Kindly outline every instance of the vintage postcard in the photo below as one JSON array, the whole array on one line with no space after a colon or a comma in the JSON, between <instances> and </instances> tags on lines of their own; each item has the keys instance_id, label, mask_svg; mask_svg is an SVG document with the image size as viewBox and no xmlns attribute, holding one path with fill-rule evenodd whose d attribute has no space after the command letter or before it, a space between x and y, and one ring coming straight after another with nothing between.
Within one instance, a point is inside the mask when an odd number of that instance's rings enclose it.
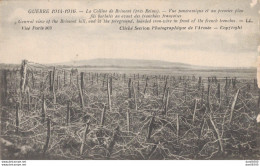
<instances>
[{"instance_id":1,"label":"vintage postcard","mask_svg":"<svg viewBox=\"0 0 260 166\"><path fill-rule=\"evenodd\" d=\"M259 22L260 4L258 0L149 0L67 0L63 1L57 0L28 1L22 0L1 0L0 5L0 121L0 157L3 161L12 160L250 160L247 165L257 166L260 155L260 92L259 88L260 80L258 57L260 50Z\"/></svg>"}]
</instances>

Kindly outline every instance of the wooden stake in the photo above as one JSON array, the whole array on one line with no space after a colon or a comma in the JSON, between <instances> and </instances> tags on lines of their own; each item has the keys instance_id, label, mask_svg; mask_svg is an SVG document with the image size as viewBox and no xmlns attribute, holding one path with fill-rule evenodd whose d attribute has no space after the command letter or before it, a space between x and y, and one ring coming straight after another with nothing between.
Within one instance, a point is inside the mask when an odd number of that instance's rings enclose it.
<instances>
[{"instance_id":1,"label":"wooden stake","mask_svg":"<svg viewBox=\"0 0 260 166\"><path fill-rule=\"evenodd\" d=\"M259 110L260 106L260 89L258 87L258 96L257 107Z\"/></svg>"},{"instance_id":2,"label":"wooden stake","mask_svg":"<svg viewBox=\"0 0 260 166\"><path fill-rule=\"evenodd\" d=\"M221 152L224 152L223 147L222 140L219 132L212 118L212 115L210 114L209 118L214 130L212 131L214 131L216 136L218 140L219 146Z\"/></svg>"},{"instance_id":3,"label":"wooden stake","mask_svg":"<svg viewBox=\"0 0 260 166\"><path fill-rule=\"evenodd\" d=\"M67 104L67 116L66 121L68 127L70 123L70 117L71 113L70 108L71 101L68 101Z\"/></svg>"},{"instance_id":4,"label":"wooden stake","mask_svg":"<svg viewBox=\"0 0 260 166\"><path fill-rule=\"evenodd\" d=\"M32 84L33 89L35 85L34 74L32 70L31 74Z\"/></svg>"},{"instance_id":5,"label":"wooden stake","mask_svg":"<svg viewBox=\"0 0 260 166\"><path fill-rule=\"evenodd\" d=\"M225 89L229 88L228 87L228 79L229 78L225 77Z\"/></svg>"},{"instance_id":6,"label":"wooden stake","mask_svg":"<svg viewBox=\"0 0 260 166\"><path fill-rule=\"evenodd\" d=\"M220 83L218 83L217 90L217 97L220 103L220 96L221 98L220 93L221 93L220 88Z\"/></svg>"},{"instance_id":7,"label":"wooden stake","mask_svg":"<svg viewBox=\"0 0 260 166\"><path fill-rule=\"evenodd\" d=\"M66 86L66 71L64 69L64 86Z\"/></svg>"},{"instance_id":8,"label":"wooden stake","mask_svg":"<svg viewBox=\"0 0 260 166\"><path fill-rule=\"evenodd\" d=\"M112 95L112 75L110 78L110 95Z\"/></svg>"},{"instance_id":9,"label":"wooden stake","mask_svg":"<svg viewBox=\"0 0 260 166\"><path fill-rule=\"evenodd\" d=\"M177 143L179 139L179 116L180 115L176 114L176 131L177 129L176 133L177 137Z\"/></svg>"},{"instance_id":10,"label":"wooden stake","mask_svg":"<svg viewBox=\"0 0 260 166\"><path fill-rule=\"evenodd\" d=\"M89 120L86 124L84 132L82 141L80 149L80 155L84 154L83 153L85 143L86 139L86 137L89 131L89 128L90 124L89 126L90 121Z\"/></svg>"},{"instance_id":11,"label":"wooden stake","mask_svg":"<svg viewBox=\"0 0 260 166\"><path fill-rule=\"evenodd\" d=\"M52 78L52 71L49 71L49 81L50 89L49 87L50 92L53 92L53 87L52 84L53 86L52 81L53 81Z\"/></svg>"},{"instance_id":12,"label":"wooden stake","mask_svg":"<svg viewBox=\"0 0 260 166\"><path fill-rule=\"evenodd\" d=\"M46 108L45 95L43 95L42 100L42 123L44 123L45 119L46 112Z\"/></svg>"},{"instance_id":13,"label":"wooden stake","mask_svg":"<svg viewBox=\"0 0 260 166\"><path fill-rule=\"evenodd\" d=\"M20 125L19 121L20 117L19 119L19 111L20 107L18 102L16 110L16 133L20 132L19 131L19 123Z\"/></svg>"},{"instance_id":14,"label":"wooden stake","mask_svg":"<svg viewBox=\"0 0 260 166\"><path fill-rule=\"evenodd\" d=\"M140 92L140 88L139 79L139 75L138 73L138 77L137 90L138 95Z\"/></svg>"},{"instance_id":15,"label":"wooden stake","mask_svg":"<svg viewBox=\"0 0 260 166\"><path fill-rule=\"evenodd\" d=\"M82 71L80 74L80 81L81 79L80 83L82 94L84 90L84 73Z\"/></svg>"},{"instance_id":16,"label":"wooden stake","mask_svg":"<svg viewBox=\"0 0 260 166\"><path fill-rule=\"evenodd\" d=\"M156 76L156 81L157 85L156 83L157 88L156 91L156 95L159 96L159 82Z\"/></svg>"},{"instance_id":17,"label":"wooden stake","mask_svg":"<svg viewBox=\"0 0 260 166\"><path fill-rule=\"evenodd\" d=\"M55 85L54 87L55 83L55 71L56 71L55 67L53 67L52 78L52 92L55 92Z\"/></svg>"},{"instance_id":18,"label":"wooden stake","mask_svg":"<svg viewBox=\"0 0 260 166\"><path fill-rule=\"evenodd\" d=\"M104 88L105 84L106 74L104 74L103 82L102 86L103 85Z\"/></svg>"},{"instance_id":19,"label":"wooden stake","mask_svg":"<svg viewBox=\"0 0 260 166\"><path fill-rule=\"evenodd\" d=\"M132 96L131 93L131 78L129 78L128 87L128 97L130 100Z\"/></svg>"},{"instance_id":20,"label":"wooden stake","mask_svg":"<svg viewBox=\"0 0 260 166\"><path fill-rule=\"evenodd\" d=\"M210 83L208 83L207 97L207 106L209 109L210 103Z\"/></svg>"},{"instance_id":21,"label":"wooden stake","mask_svg":"<svg viewBox=\"0 0 260 166\"><path fill-rule=\"evenodd\" d=\"M154 114L151 118L150 122L148 126L147 139L147 141L150 140L152 131L153 130L154 116Z\"/></svg>"},{"instance_id":22,"label":"wooden stake","mask_svg":"<svg viewBox=\"0 0 260 166\"><path fill-rule=\"evenodd\" d=\"M96 79L98 85L99 75L97 72Z\"/></svg>"},{"instance_id":23,"label":"wooden stake","mask_svg":"<svg viewBox=\"0 0 260 166\"><path fill-rule=\"evenodd\" d=\"M30 91L28 87L27 94L27 100L28 104L27 102L28 106L28 113L30 110L30 104L31 106L30 99Z\"/></svg>"},{"instance_id":24,"label":"wooden stake","mask_svg":"<svg viewBox=\"0 0 260 166\"><path fill-rule=\"evenodd\" d=\"M169 88L167 88L166 93L166 98L164 110L164 115L167 115L168 108L169 98Z\"/></svg>"},{"instance_id":25,"label":"wooden stake","mask_svg":"<svg viewBox=\"0 0 260 166\"><path fill-rule=\"evenodd\" d=\"M100 125L103 126L105 121L105 116L106 110L106 106L104 106L104 108L102 112L101 117Z\"/></svg>"},{"instance_id":26,"label":"wooden stake","mask_svg":"<svg viewBox=\"0 0 260 166\"><path fill-rule=\"evenodd\" d=\"M145 96L146 92L148 84L148 77L146 77L146 79L144 91L144 94Z\"/></svg>"},{"instance_id":27,"label":"wooden stake","mask_svg":"<svg viewBox=\"0 0 260 166\"><path fill-rule=\"evenodd\" d=\"M194 109L192 122L194 123L195 119L196 112L197 108L197 99L195 99L195 102Z\"/></svg>"},{"instance_id":28,"label":"wooden stake","mask_svg":"<svg viewBox=\"0 0 260 166\"><path fill-rule=\"evenodd\" d=\"M202 85L201 90L201 103L200 103L202 106L204 99L204 85Z\"/></svg>"},{"instance_id":29,"label":"wooden stake","mask_svg":"<svg viewBox=\"0 0 260 166\"><path fill-rule=\"evenodd\" d=\"M138 108L137 103L137 99L135 87L134 83L132 81L132 86L134 95L135 109L137 112Z\"/></svg>"},{"instance_id":30,"label":"wooden stake","mask_svg":"<svg viewBox=\"0 0 260 166\"><path fill-rule=\"evenodd\" d=\"M163 101L165 96L166 92L165 94L167 86L168 82L167 84L168 77L167 76L165 83L165 85L163 91Z\"/></svg>"},{"instance_id":31,"label":"wooden stake","mask_svg":"<svg viewBox=\"0 0 260 166\"><path fill-rule=\"evenodd\" d=\"M22 94L24 91L26 81L27 69L27 60L23 60L22 63L20 72L21 76L20 86L21 92Z\"/></svg>"},{"instance_id":32,"label":"wooden stake","mask_svg":"<svg viewBox=\"0 0 260 166\"><path fill-rule=\"evenodd\" d=\"M110 90L110 84L108 78L107 80L107 87L108 101L109 111L112 111L111 104L111 100L110 93L111 95Z\"/></svg>"},{"instance_id":33,"label":"wooden stake","mask_svg":"<svg viewBox=\"0 0 260 166\"><path fill-rule=\"evenodd\" d=\"M94 81L94 77L92 72L91 81L91 85L93 85Z\"/></svg>"},{"instance_id":34,"label":"wooden stake","mask_svg":"<svg viewBox=\"0 0 260 166\"><path fill-rule=\"evenodd\" d=\"M78 82L78 87L80 100L81 108L84 108L84 102L82 88L81 90L81 86Z\"/></svg>"},{"instance_id":35,"label":"wooden stake","mask_svg":"<svg viewBox=\"0 0 260 166\"><path fill-rule=\"evenodd\" d=\"M1 103L2 106L7 104L7 99L6 101L7 97L7 70L2 70L1 73L1 81L0 83L1 91L0 95Z\"/></svg>"},{"instance_id":36,"label":"wooden stake","mask_svg":"<svg viewBox=\"0 0 260 166\"><path fill-rule=\"evenodd\" d=\"M128 108L127 111L127 131L130 132L130 112Z\"/></svg>"},{"instance_id":37,"label":"wooden stake","mask_svg":"<svg viewBox=\"0 0 260 166\"><path fill-rule=\"evenodd\" d=\"M47 134L46 141L43 151L43 156L45 156L47 150L49 145L51 134L51 121L49 116L47 119Z\"/></svg>"},{"instance_id":38,"label":"wooden stake","mask_svg":"<svg viewBox=\"0 0 260 166\"><path fill-rule=\"evenodd\" d=\"M70 86L72 83L72 73L70 73Z\"/></svg>"},{"instance_id":39,"label":"wooden stake","mask_svg":"<svg viewBox=\"0 0 260 166\"><path fill-rule=\"evenodd\" d=\"M76 85L78 86L79 84L79 75L77 73L77 81L76 79L77 83Z\"/></svg>"},{"instance_id":40,"label":"wooden stake","mask_svg":"<svg viewBox=\"0 0 260 166\"><path fill-rule=\"evenodd\" d=\"M54 89L52 93L53 93L53 104L56 104L56 93Z\"/></svg>"},{"instance_id":41,"label":"wooden stake","mask_svg":"<svg viewBox=\"0 0 260 166\"><path fill-rule=\"evenodd\" d=\"M231 123L233 115L233 113L236 103L240 90L238 88L237 92L234 97L233 103L232 103L230 116L229 123Z\"/></svg>"},{"instance_id":42,"label":"wooden stake","mask_svg":"<svg viewBox=\"0 0 260 166\"><path fill-rule=\"evenodd\" d=\"M185 102L187 99L187 82L185 82L184 85L184 92Z\"/></svg>"}]
</instances>

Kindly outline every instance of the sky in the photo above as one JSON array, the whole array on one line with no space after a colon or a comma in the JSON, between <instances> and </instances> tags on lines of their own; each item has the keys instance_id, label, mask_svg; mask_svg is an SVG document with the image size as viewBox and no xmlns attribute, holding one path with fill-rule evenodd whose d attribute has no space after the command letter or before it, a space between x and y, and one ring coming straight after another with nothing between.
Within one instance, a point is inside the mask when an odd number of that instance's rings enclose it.
<instances>
[{"instance_id":1,"label":"sky","mask_svg":"<svg viewBox=\"0 0 260 166\"><path fill-rule=\"evenodd\" d=\"M121 0L92 0L84 1L80 0L76 1L72 0L60 1L56 0L42 1L11 1L0 1L0 63L21 63L21 60L26 59L33 62L42 63L54 63L101 58L119 58L136 59L159 60L184 63L203 66L234 67L256 67L257 63L257 59L260 49L259 26L260 2L256 0L193 0L184 0L180 1L174 0ZM21 30L21 25L15 24L18 20L43 19L60 19L64 14L47 15L41 14L28 14L28 9L47 9L71 9L75 8L79 10L92 9L108 9L112 8L117 9L158 9L162 10L173 9L243 9L245 13L236 15L226 14L218 14L219 18L227 19L231 18L238 19L244 19L249 18L254 22L250 24L243 23L243 29L239 31L225 31L221 30L211 31L187 31L183 32L173 31L118 31L119 25L103 24L82 25L74 24L58 24L53 26L53 30L49 31L27 31ZM82 18L87 16L83 13L76 16L66 15L67 18ZM216 18L216 15L202 14L198 17L205 18ZM195 16L190 14L184 16L192 18Z\"/></svg>"}]
</instances>

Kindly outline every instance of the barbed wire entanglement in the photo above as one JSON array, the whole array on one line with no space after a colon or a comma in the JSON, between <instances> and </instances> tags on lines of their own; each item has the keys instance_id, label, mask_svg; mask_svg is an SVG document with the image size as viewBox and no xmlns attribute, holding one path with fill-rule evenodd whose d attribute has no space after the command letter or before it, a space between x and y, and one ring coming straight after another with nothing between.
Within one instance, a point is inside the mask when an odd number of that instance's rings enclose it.
<instances>
[{"instance_id":1,"label":"barbed wire entanglement","mask_svg":"<svg viewBox=\"0 0 260 166\"><path fill-rule=\"evenodd\" d=\"M1 151L2 159L175 159L254 159L259 158L259 147L256 142L259 137L256 118L259 112L260 98L256 79L231 78L227 77L220 78L214 77L203 78L193 76L155 75L151 74L129 73L84 72L79 69L55 66L49 66L27 61L23 61L21 68L12 70L1 70Z\"/></svg>"}]
</instances>

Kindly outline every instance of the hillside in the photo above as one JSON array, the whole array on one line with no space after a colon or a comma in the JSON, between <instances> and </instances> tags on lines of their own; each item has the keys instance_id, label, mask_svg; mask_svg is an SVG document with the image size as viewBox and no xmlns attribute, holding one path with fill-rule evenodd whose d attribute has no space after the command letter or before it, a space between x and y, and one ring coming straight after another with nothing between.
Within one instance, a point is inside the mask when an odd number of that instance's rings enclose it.
<instances>
[{"instance_id":1,"label":"hillside","mask_svg":"<svg viewBox=\"0 0 260 166\"><path fill-rule=\"evenodd\" d=\"M188 68L186 69L190 68L194 67L194 66L182 63L169 62L157 60L147 60L127 59L108 59L102 58L104 59L100 59L82 60L69 62L61 63L56 64L56 65L73 66L82 66L101 67L128 67L133 68L131 67L146 68Z\"/></svg>"}]
</instances>

